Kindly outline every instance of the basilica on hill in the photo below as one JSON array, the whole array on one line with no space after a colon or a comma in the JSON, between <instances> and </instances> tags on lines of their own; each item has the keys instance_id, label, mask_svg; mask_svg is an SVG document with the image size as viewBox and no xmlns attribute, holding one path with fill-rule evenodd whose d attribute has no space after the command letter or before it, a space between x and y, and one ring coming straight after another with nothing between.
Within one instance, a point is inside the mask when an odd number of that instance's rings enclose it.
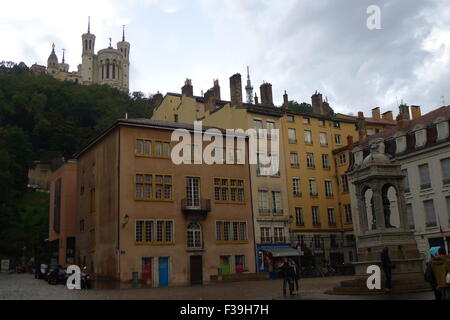
<instances>
[{"instance_id":1,"label":"basilica on hill","mask_svg":"<svg viewBox=\"0 0 450 320\"><path fill-rule=\"evenodd\" d=\"M70 72L69 65L65 62L64 49L62 59L60 63L55 52L55 44L52 45L52 50L45 66L35 64L30 68L33 72L41 74L48 74L62 81L71 81L83 84L107 84L120 90L128 92L129 88L129 68L130 62L129 58L130 50L130 43L125 40L125 29L123 29L122 40L117 43L116 48L112 48L111 39L108 47L100 50L95 54L95 41L96 37L90 30L90 21L89 19L87 33L82 34L82 62L78 66L78 70Z\"/></svg>"}]
</instances>

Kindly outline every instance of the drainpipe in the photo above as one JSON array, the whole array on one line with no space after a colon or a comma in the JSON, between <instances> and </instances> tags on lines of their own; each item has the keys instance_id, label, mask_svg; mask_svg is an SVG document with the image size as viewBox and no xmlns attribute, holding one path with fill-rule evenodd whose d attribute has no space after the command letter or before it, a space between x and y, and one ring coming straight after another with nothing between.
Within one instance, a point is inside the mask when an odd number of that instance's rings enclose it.
<instances>
[{"instance_id":1,"label":"drainpipe","mask_svg":"<svg viewBox=\"0 0 450 320\"><path fill-rule=\"evenodd\" d=\"M259 272L258 258L259 254L257 250L256 239L256 226L254 216L253 194L252 189L252 174L249 162L249 156L250 158L249 151L249 143L250 141L247 136L247 153L246 151L248 161L247 162L248 169L249 175L250 200L252 217L253 233L254 231L253 237L255 265L255 269L256 273L260 273Z\"/></svg>"},{"instance_id":2,"label":"drainpipe","mask_svg":"<svg viewBox=\"0 0 450 320\"><path fill-rule=\"evenodd\" d=\"M118 131L118 149L117 154L117 178L118 182L117 189L117 241L116 248L118 256L118 279L120 283L120 275L121 277L120 268L121 265L120 260L121 255L120 248L120 157L121 153L120 151L121 143L120 126L119 124Z\"/></svg>"}]
</instances>

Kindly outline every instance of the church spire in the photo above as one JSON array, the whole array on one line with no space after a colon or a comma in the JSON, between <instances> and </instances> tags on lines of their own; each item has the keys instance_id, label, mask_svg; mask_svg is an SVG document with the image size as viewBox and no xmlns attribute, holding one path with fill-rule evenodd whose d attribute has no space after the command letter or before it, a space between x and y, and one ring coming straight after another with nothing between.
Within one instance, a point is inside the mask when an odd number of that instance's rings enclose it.
<instances>
[{"instance_id":1,"label":"church spire","mask_svg":"<svg viewBox=\"0 0 450 320\"><path fill-rule=\"evenodd\" d=\"M123 25L123 35L122 40L124 43L125 39L125 25Z\"/></svg>"},{"instance_id":2,"label":"church spire","mask_svg":"<svg viewBox=\"0 0 450 320\"><path fill-rule=\"evenodd\" d=\"M88 32L86 33L90 34L90 16L88 16Z\"/></svg>"},{"instance_id":3,"label":"church spire","mask_svg":"<svg viewBox=\"0 0 450 320\"><path fill-rule=\"evenodd\" d=\"M247 100L246 102L250 104L253 104L253 88L251 84L250 76L249 72L249 68L247 65L247 84L245 88L246 92L246 96Z\"/></svg>"},{"instance_id":4,"label":"church spire","mask_svg":"<svg viewBox=\"0 0 450 320\"><path fill-rule=\"evenodd\" d=\"M62 62L64 65L65 61L65 53L66 49L63 48L62 50L63 52Z\"/></svg>"}]
</instances>

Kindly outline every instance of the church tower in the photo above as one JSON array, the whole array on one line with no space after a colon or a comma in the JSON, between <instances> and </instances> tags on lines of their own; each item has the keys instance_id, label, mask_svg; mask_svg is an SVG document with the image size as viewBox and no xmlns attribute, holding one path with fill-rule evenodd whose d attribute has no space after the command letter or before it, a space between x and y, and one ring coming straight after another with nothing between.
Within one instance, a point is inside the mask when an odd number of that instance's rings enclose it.
<instances>
[{"instance_id":1,"label":"church tower","mask_svg":"<svg viewBox=\"0 0 450 320\"><path fill-rule=\"evenodd\" d=\"M47 72L52 75L54 75L58 72L59 64L58 59L55 52L55 44L53 44L52 47L52 51L47 61Z\"/></svg>"},{"instance_id":2,"label":"church tower","mask_svg":"<svg viewBox=\"0 0 450 320\"><path fill-rule=\"evenodd\" d=\"M90 33L90 16L88 22L88 28L87 33L82 35L82 59L81 78L83 84L89 84L93 83L94 79L94 59L95 35Z\"/></svg>"},{"instance_id":3,"label":"church tower","mask_svg":"<svg viewBox=\"0 0 450 320\"><path fill-rule=\"evenodd\" d=\"M247 65L247 84L245 88L246 92L246 102L249 104L253 104L253 87L251 84L250 76L249 72L249 68Z\"/></svg>"},{"instance_id":4,"label":"church tower","mask_svg":"<svg viewBox=\"0 0 450 320\"><path fill-rule=\"evenodd\" d=\"M122 81L122 87L125 91L129 89L129 68L130 60L129 62L130 43L125 40L125 25L123 25L123 30L122 41L118 42L117 44L117 48L121 53L123 57L122 64L122 72L120 76Z\"/></svg>"}]
</instances>

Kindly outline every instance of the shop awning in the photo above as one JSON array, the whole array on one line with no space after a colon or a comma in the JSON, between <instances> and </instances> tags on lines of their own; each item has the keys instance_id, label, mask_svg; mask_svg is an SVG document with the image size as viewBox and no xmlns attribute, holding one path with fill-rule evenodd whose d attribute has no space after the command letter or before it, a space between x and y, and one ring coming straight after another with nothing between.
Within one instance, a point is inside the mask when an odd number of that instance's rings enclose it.
<instances>
[{"instance_id":1,"label":"shop awning","mask_svg":"<svg viewBox=\"0 0 450 320\"><path fill-rule=\"evenodd\" d=\"M299 256L301 255L299 251L297 249L291 248L269 248L267 249L261 249L264 251L271 253L273 257L286 257Z\"/></svg>"}]
</instances>

